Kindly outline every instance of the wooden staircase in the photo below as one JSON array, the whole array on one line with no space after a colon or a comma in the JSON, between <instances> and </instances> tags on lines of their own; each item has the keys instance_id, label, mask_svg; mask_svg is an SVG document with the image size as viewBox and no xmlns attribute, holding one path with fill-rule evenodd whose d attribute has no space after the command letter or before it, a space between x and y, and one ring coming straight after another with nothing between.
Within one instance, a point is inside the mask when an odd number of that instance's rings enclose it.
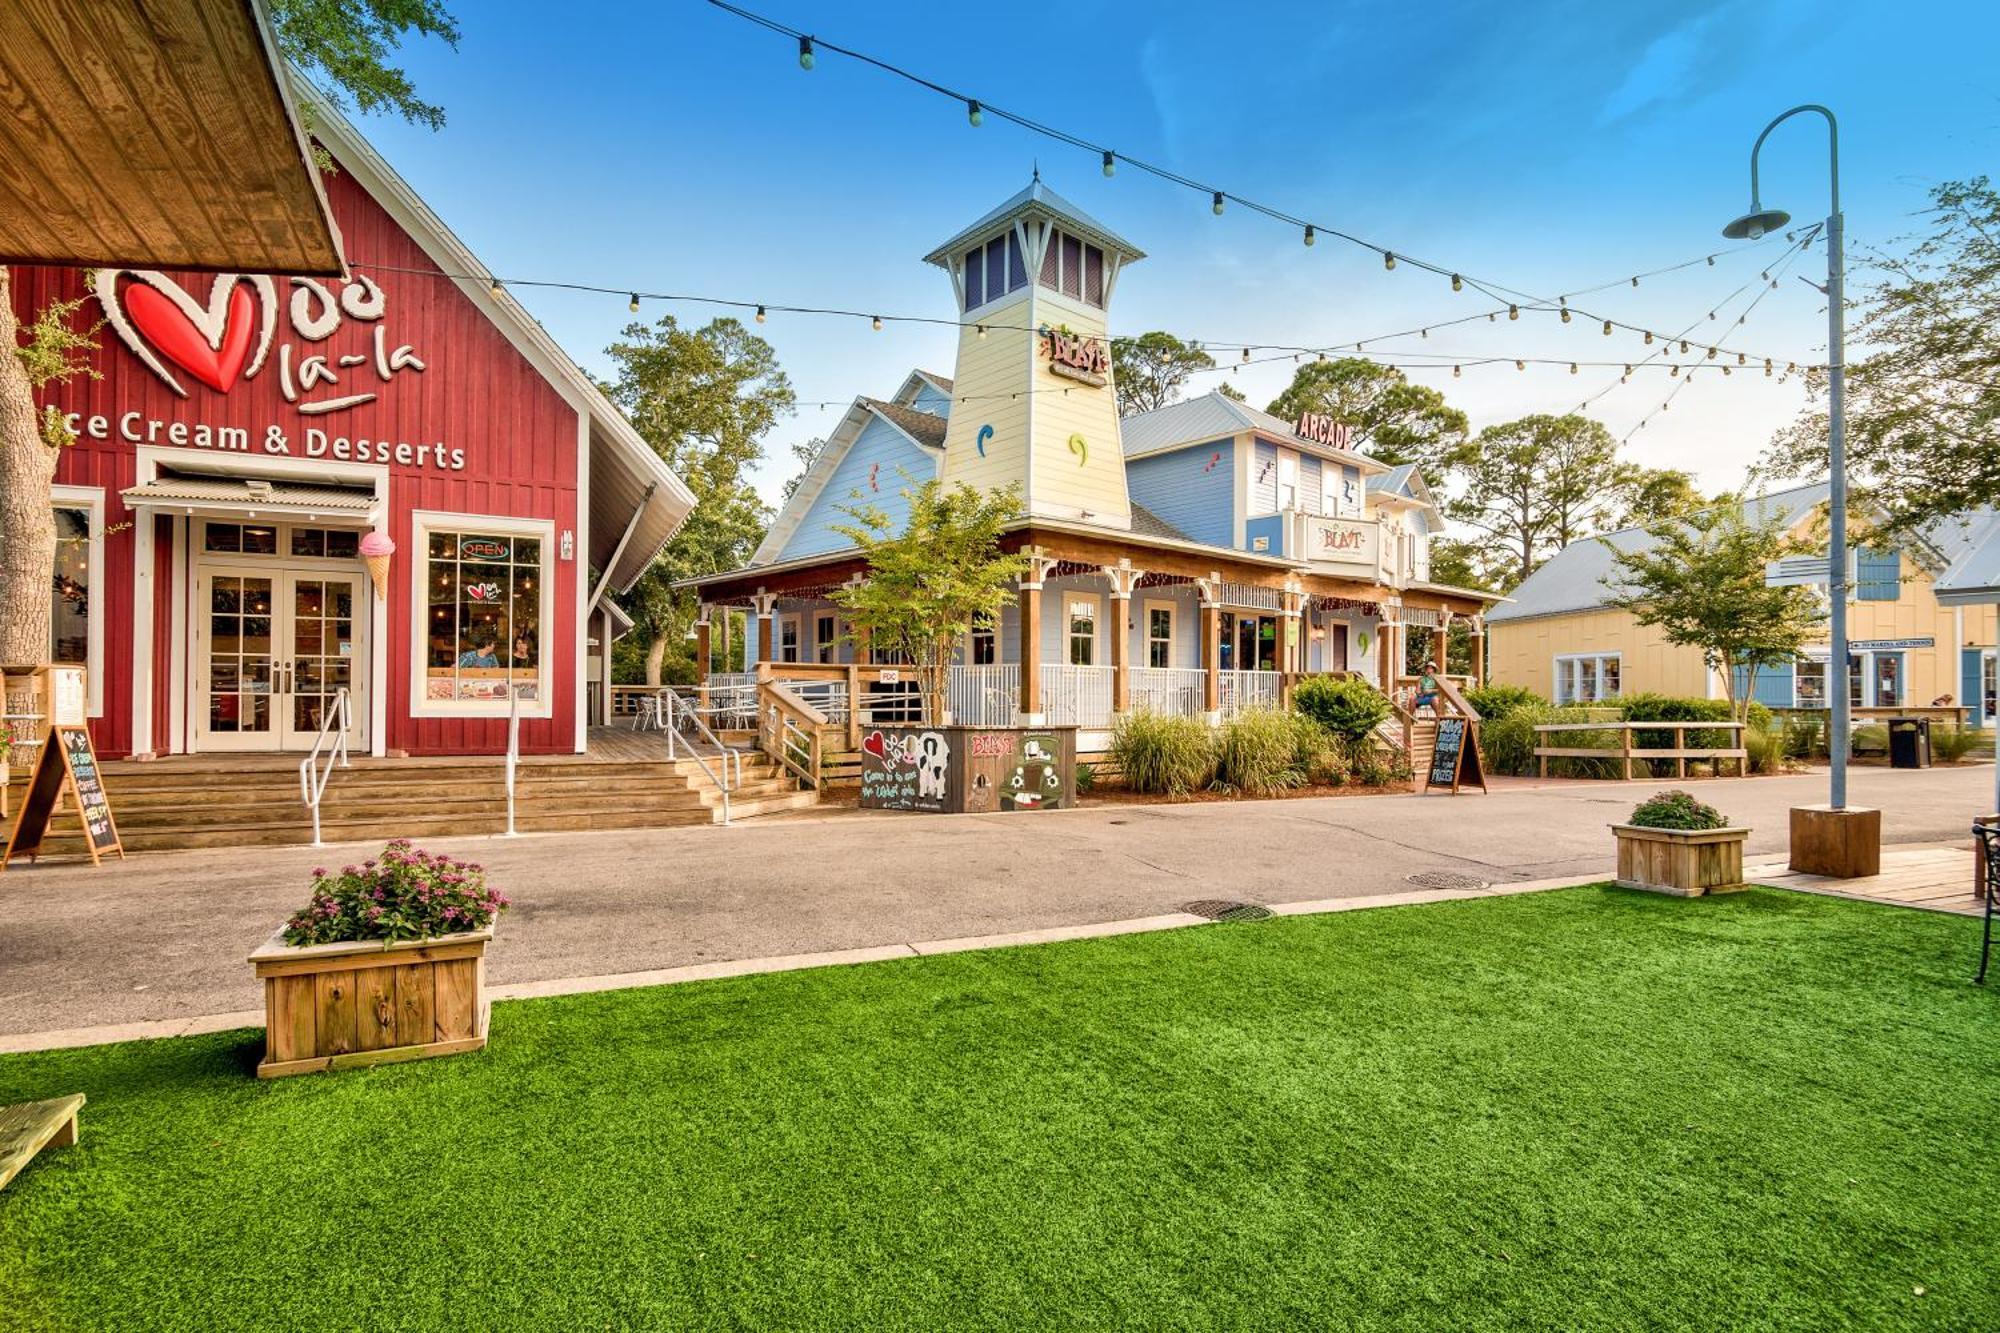
<instances>
[{"instance_id":1,"label":"wooden staircase","mask_svg":"<svg viewBox=\"0 0 2000 1333\"><path fill-rule=\"evenodd\" d=\"M104 765L106 788L127 851L309 844L311 815L300 796L297 760L204 758ZM503 762L496 757L399 760L355 759L349 769L334 768L321 806L322 837L327 844L504 833L507 807ZM646 761L537 757L521 761L516 784L516 829L521 832L592 831L711 824L722 820L721 795L694 759ZM818 799L759 753L742 754L742 783L730 795L731 820L813 806ZM86 854L72 816L58 816L43 849L49 856Z\"/></svg>"},{"instance_id":2,"label":"wooden staircase","mask_svg":"<svg viewBox=\"0 0 2000 1333\"><path fill-rule=\"evenodd\" d=\"M1420 785L1431 763L1436 744L1437 722L1431 716L1417 717L1411 724L1410 731L1409 760L1412 772Z\"/></svg>"}]
</instances>

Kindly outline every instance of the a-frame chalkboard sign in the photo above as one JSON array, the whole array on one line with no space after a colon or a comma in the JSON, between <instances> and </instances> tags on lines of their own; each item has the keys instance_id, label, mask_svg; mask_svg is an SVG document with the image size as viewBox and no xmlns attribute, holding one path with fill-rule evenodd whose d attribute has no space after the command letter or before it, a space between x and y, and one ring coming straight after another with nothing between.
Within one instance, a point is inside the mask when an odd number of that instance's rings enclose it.
<instances>
[{"instance_id":1,"label":"a-frame chalkboard sign","mask_svg":"<svg viewBox=\"0 0 2000 1333\"><path fill-rule=\"evenodd\" d=\"M1462 785L1477 785L1483 794L1486 790L1480 756L1476 722L1461 716L1449 716L1437 720L1434 751L1426 777L1426 792L1447 786L1452 794L1457 794Z\"/></svg>"},{"instance_id":2,"label":"a-frame chalkboard sign","mask_svg":"<svg viewBox=\"0 0 2000 1333\"><path fill-rule=\"evenodd\" d=\"M93 864L99 864L103 855L114 851L122 861L124 854L87 726L56 725L48 734L0 863L0 871L18 854L35 860L63 794L71 795Z\"/></svg>"}]
</instances>

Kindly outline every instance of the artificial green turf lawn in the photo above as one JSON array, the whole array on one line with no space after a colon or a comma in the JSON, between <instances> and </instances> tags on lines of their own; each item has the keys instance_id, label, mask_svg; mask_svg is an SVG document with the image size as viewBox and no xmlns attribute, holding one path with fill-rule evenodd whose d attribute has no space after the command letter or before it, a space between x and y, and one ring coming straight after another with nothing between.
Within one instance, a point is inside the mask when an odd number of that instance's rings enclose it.
<instances>
[{"instance_id":1,"label":"artificial green turf lawn","mask_svg":"<svg viewBox=\"0 0 2000 1333\"><path fill-rule=\"evenodd\" d=\"M479 1055L262 1084L249 1076L262 1034L241 1033L0 1059L0 1103L86 1090L83 1145L46 1154L0 1196L0 1326L44 1328L897 1326L1942 1327L2000 1326L2000 990L1969 985L1974 921L1771 890L1690 902L1596 888L1192 930L495 1006L491 1048Z\"/></svg>"}]
</instances>

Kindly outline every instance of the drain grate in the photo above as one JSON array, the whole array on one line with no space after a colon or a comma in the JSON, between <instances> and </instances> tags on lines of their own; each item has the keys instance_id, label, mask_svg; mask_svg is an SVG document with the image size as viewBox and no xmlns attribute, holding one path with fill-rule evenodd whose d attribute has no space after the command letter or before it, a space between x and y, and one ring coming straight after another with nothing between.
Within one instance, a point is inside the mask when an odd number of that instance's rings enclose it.
<instances>
[{"instance_id":1,"label":"drain grate","mask_svg":"<svg viewBox=\"0 0 2000 1333\"><path fill-rule=\"evenodd\" d=\"M1481 889L1489 887L1489 882L1473 876L1447 871L1429 871L1410 874L1405 877L1405 882L1422 887L1436 889Z\"/></svg>"},{"instance_id":2,"label":"drain grate","mask_svg":"<svg viewBox=\"0 0 2000 1333\"><path fill-rule=\"evenodd\" d=\"M1270 909L1258 904L1226 900L1199 900L1183 904L1183 910L1191 914L1220 922L1245 922L1266 920L1272 916Z\"/></svg>"}]
</instances>

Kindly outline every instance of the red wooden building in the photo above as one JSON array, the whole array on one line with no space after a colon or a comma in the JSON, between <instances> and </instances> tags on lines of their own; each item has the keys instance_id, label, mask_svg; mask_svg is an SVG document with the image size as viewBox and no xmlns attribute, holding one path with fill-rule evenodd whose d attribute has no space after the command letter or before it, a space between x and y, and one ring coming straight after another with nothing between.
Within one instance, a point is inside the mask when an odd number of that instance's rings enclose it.
<instances>
[{"instance_id":1,"label":"red wooden building","mask_svg":"<svg viewBox=\"0 0 2000 1333\"><path fill-rule=\"evenodd\" d=\"M53 298L87 296L82 318L103 318L95 373L42 392L78 436L59 463L54 658L88 662L95 742L106 756L309 749L344 688L350 697L350 744L367 753L492 753L504 749L507 714L519 707L522 751L556 753L585 748L587 654L613 630L608 595L633 583L690 510L692 495L570 360L387 165L335 112L320 107L318 135L340 168L324 182L350 267L345 281L229 274L96 271L16 269L16 309L26 317Z\"/></svg>"}]
</instances>

